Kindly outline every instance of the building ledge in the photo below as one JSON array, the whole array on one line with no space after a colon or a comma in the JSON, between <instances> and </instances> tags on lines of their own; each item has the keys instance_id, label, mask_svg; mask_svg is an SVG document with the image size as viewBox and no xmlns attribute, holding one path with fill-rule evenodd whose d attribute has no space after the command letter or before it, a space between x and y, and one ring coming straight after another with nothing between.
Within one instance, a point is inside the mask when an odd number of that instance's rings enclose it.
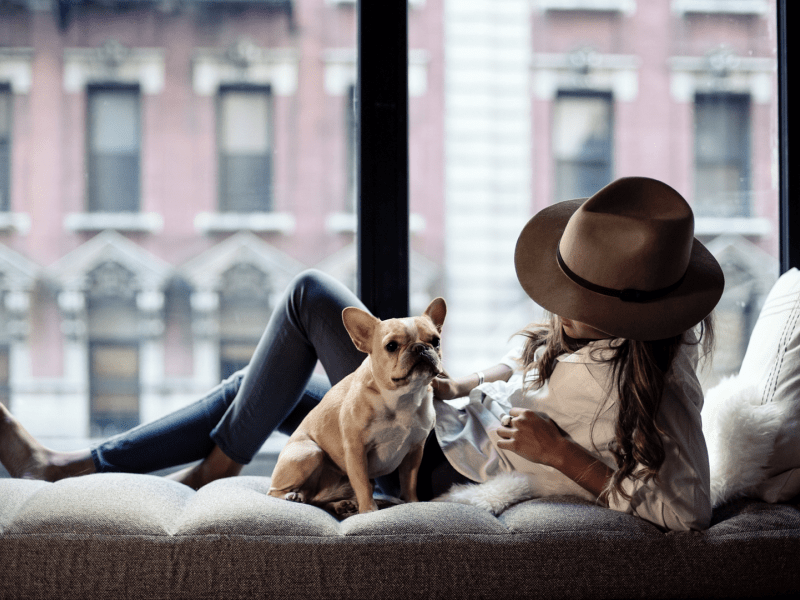
<instances>
[{"instance_id":1,"label":"building ledge","mask_svg":"<svg viewBox=\"0 0 800 600\"><path fill-rule=\"evenodd\" d=\"M631 14L635 13L636 7L636 0L533 0L533 4L540 12L551 11L588 11L611 12L618 12L626 14Z\"/></svg>"},{"instance_id":2,"label":"building ledge","mask_svg":"<svg viewBox=\"0 0 800 600\"><path fill-rule=\"evenodd\" d=\"M201 234L224 233L241 231L262 232L270 232L288 234L294 232L296 225L295 217L291 213L281 212L250 212L246 213L226 212L218 213L205 212L197 214L195 218L195 230Z\"/></svg>"},{"instance_id":3,"label":"building ledge","mask_svg":"<svg viewBox=\"0 0 800 600\"><path fill-rule=\"evenodd\" d=\"M67 214L64 220L64 227L67 231L76 232L91 232L109 230L128 232L158 233L164 228L163 217L158 213L150 212L146 213L132 212L88 212L86 213L73 213Z\"/></svg>"},{"instance_id":4,"label":"building ledge","mask_svg":"<svg viewBox=\"0 0 800 600\"><path fill-rule=\"evenodd\" d=\"M680 15L691 14L727 14L750 15L764 16L770 11L770 4L769 0L673 0L672 5L673 12Z\"/></svg>"},{"instance_id":5,"label":"building ledge","mask_svg":"<svg viewBox=\"0 0 800 600\"><path fill-rule=\"evenodd\" d=\"M31 224L31 219L29 214L25 213L0 212L0 232L5 233L11 233L13 232L25 234L30 230Z\"/></svg>"},{"instance_id":6,"label":"building ledge","mask_svg":"<svg viewBox=\"0 0 800 600\"><path fill-rule=\"evenodd\" d=\"M695 236L717 236L727 234L736 234L741 236L764 237L768 236L772 231L772 225L769 219L765 218L733 217L695 217Z\"/></svg>"}]
</instances>

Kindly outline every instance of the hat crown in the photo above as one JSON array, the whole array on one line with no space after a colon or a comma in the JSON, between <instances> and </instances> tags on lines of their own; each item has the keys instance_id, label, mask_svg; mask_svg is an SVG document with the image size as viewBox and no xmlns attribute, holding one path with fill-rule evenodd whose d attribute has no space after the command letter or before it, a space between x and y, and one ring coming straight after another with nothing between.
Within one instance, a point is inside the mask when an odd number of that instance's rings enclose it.
<instances>
[{"instance_id":1,"label":"hat crown","mask_svg":"<svg viewBox=\"0 0 800 600\"><path fill-rule=\"evenodd\" d=\"M690 207L678 192L658 180L637 177L620 179L608 185L582 204L569 220L559 243L559 251L564 264L574 275L596 286L617 290L656 291L675 284L684 276L690 261L694 236L694 218Z\"/></svg>"}]
</instances>

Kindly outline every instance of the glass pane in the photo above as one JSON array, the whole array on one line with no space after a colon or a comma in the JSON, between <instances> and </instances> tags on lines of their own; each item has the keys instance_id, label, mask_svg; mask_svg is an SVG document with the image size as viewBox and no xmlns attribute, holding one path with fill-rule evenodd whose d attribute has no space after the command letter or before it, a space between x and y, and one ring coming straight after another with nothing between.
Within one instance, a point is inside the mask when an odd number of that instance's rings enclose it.
<instances>
[{"instance_id":1,"label":"glass pane","mask_svg":"<svg viewBox=\"0 0 800 600\"><path fill-rule=\"evenodd\" d=\"M458 377L497 363L512 344L508 337L543 314L520 289L513 266L514 245L524 223L535 213L556 201L588 196L613 179L634 174L659 178L676 188L695 209L696 235L720 261L726 276L726 291L718 309L718 343L712 369L704 374L706 387L737 370L760 306L778 274L777 103L775 4L766 12L728 13L725 2L707 2L703 9L682 11L670 0L598 3L578 0L571 3L522 0L443 1L442 52L426 45L430 23L412 11L410 46L430 49L433 63L442 60L442 85L430 84L444 109L442 121L443 216L438 215L437 189L422 166L431 162L430 122L423 129L414 118L422 102L411 98L411 149L412 207L431 223L442 223L440 245L418 236L411 241L442 274L436 289L449 302L444 338L447 371Z\"/></svg>"},{"instance_id":2,"label":"glass pane","mask_svg":"<svg viewBox=\"0 0 800 600\"><path fill-rule=\"evenodd\" d=\"M36 3L0 3L0 63L0 86L0 102L13 102L16 109L9 117L0 109L0 183L6 139L14 197L0 205L14 207L3 226L0 297L22 298L13 315L15 330L0 328L0 345L13 342L23 382L11 398L30 432L68 450L82 446L86 437L172 412L203 396L225 376L246 363L286 285L302 270L317 267L353 287L356 261L355 221L352 217L353 91L356 81L356 3L323 0L168 3L110 1L73 4L66 11L44 12ZM98 355L91 353L98 343L108 350ZM58 406L63 418L54 418L51 406ZM130 352L130 360L109 354Z\"/></svg>"},{"instance_id":3,"label":"glass pane","mask_svg":"<svg viewBox=\"0 0 800 600\"><path fill-rule=\"evenodd\" d=\"M138 92L130 90L92 90L89 94L89 105L91 129L90 141L92 150L99 153L130 154L139 150L139 109Z\"/></svg>"},{"instance_id":4,"label":"glass pane","mask_svg":"<svg viewBox=\"0 0 800 600\"><path fill-rule=\"evenodd\" d=\"M89 196L91 209L104 212L138 211L140 192L139 188L140 172L139 90L124 89L102 90L90 89L88 97L89 103Z\"/></svg>"},{"instance_id":5,"label":"glass pane","mask_svg":"<svg viewBox=\"0 0 800 600\"><path fill-rule=\"evenodd\" d=\"M111 379L127 379L138 380L138 350L134 347L107 347L96 347L92 356L92 367L94 375L100 380Z\"/></svg>"},{"instance_id":6,"label":"glass pane","mask_svg":"<svg viewBox=\"0 0 800 600\"><path fill-rule=\"evenodd\" d=\"M269 148L268 136L269 132L268 111L269 97L266 92L245 92L228 90L221 93L221 110L220 114L221 122L221 150L227 154L240 154L249 155L266 153Z\"/></svg>"}]
</instances>

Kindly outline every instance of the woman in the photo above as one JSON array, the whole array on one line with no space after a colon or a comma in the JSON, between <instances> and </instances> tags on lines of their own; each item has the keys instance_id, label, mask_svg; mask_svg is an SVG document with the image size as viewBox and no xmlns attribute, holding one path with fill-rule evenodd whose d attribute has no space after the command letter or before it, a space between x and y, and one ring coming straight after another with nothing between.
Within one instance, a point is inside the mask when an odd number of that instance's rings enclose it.
<instances>
[{"instance_id":1,"label":"woman","mask_svg":"<svg viewBox=\"0 0 800 600\"><path fill-rule=\"evenodd\" d=\"M445 376L434 382L437 397L446 400L469 394L461 403L437 402L436 434L429 438L420 475L420 499L429 499L453 481L481 481L500 471L516 470L530 475L542 493L578 493L671 529L706 528L710 520L708 461L699 420L702 396L695 372L693 329L707 317L722 294L723 278L718 263L693 236L693 215L686 201L668 185L648 178L627 178L611 183L589 199L555 204L534 216L520 235L515 256L518 279L531 298L555 315L549 326L525 330L528 341L517 362L509 357L496 367L455 381ZM198 460L202 461L171 476L195 489L218 478L239 474L274 428L289 434L325 391L326 383L311 376L318 358L333 384L363 361L341 324L341 310L347 306L363 306L346 288L320 273L307 272L296 279L273 314L247 370L231 377L194 405L79 452L64 453L42 448L4 408L0 426L0 460L13 476L53 480L82 473L117 471L146 472ZM391 481L384 480L380 487L391 494Z\"/></svg>"}]
</instances>

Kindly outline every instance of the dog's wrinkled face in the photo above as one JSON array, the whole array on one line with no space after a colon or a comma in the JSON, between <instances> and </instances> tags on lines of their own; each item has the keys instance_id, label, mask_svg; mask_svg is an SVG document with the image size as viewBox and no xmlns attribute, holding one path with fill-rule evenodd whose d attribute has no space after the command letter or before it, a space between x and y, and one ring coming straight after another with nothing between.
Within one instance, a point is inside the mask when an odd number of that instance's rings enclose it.
<instances>
[{"instance_id":1,"label":"dog's wrinkled face","mask_svg":"<svg viewBox=\"0 0 800 600\"><path fill-rule=\"evenodd\" d=\"M440 334L446 311L446 306L443 299L436 298L422 316L410 318L381 321L369 314L356 308L344 309L343 321L357 348L370 355L372 372L377 382L385 389L400 389L410 385L420 387L429 383L442 369Z\"/></svg>"},{"instance_id":2,"label":"dog's wrinkled face","mask_svg":"<svg viewBox=\"0 0 800 600\"><path fill-rule=\"evenodd\" d=\"M374 375L388 375L393 386L402 387L424 378L426 385L436 375L442 371L440 336L432 321L423 317L411 319L394 320L382 323L388 326L376 342L372 352L373 370Z\"/></svg>"}]
</instances>

